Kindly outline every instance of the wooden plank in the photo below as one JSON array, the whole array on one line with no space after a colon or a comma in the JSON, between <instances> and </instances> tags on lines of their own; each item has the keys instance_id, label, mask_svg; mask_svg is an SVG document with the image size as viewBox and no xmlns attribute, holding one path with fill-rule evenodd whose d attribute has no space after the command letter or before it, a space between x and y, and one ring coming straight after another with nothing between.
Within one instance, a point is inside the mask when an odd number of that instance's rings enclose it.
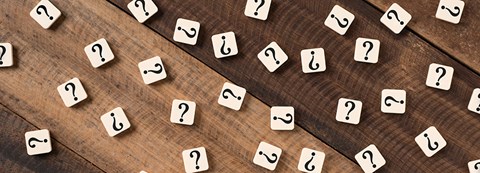
<instances>
[{"instance_id":1,"label":"wooden plank","mask_svg":"<svg viewBox=\"0 0 480 173\"><path fill-rule=\"evenodd\" d=\"M303 0L274 2L267 21L261 21L249 18L243 14L245 1L226 0L222 1L202 0L161 1L155 1L161 13L145 23L150 27L168 39L172 39L176 20L180 17L200 22L202 26L199 40L196 46L176 44L229 79L245 87L255 96L269 105L290 104L294 106L299 114L297 123L307 130L353 160L355 154L370 144L375 144L387 160L387 165L379 170L387 172L467 172L466 164L480 155L478 141L480 134L480 116L466 109L473 88L478 86L480 78L474 73L431 46L413 33L406 31L399 35L395 35L378 20L383 14L365 2L342 0L338 1L326 0L317 1ZM436 126L448 142L447 147L431 158L426 158L413 139L429 126ZM428 88L425 83L429 64L434 62L451 66L456 70L450 91L444 91ZM380 99L381 89L403 89L407 91L407 109L405 115L391 115L380 113ZM357 37L378 38L381 42L380 61L376 64L368 64L358 63L353 60L355 41ZM335 4L340 5L356 15L355 21L345 36L340 36L323 25L324 20ZM326 50L327 72L307 75L301 72L300 51L304 48L322 47ZM240 53L235 57L223 59L215 59L210 40L211 35L229 31L235 31ZM270 41L276 41L290 57L289 61L275 73L269 73L256 56ZM363 101L362 118L359 125L348 125L335 121L336 108L338 99L344 97ZM127 0L110 0L126 11Z\"/></svg>"},{"instance_id":2,"label":"wooden plank","mask_svg":"<svg viewBox=\"0 0 480 173\"><path fill-rule=\"evenodd\" d=\"M400 4L405 9L414 17L407 27L414 31L433 44L446 52L466 65L470 67L478 73L480 73L480 50L478 49L480 46L480 33L478 28L480 27L480 10L476 10L480 8L480 2L475 0L463 0L465 3L464 11L459 24L453 24L434 18L438 7L439 0L435 1L425 1L403 0L398 1L392 0L366 0L383 11L387 10L391 4L396 3Z\"/></svg>"},{"instance_id":3,"label":"wooden plank","mask_svg":"<svg viewBox=\"0 0 480 173\"><path fill-rule=\"evenodd\" d=\"M308 147L325 152L327 156L323 172L361 172L357 165L297 126L293 131L285 132L271 131L269 125L269 107L248 94L241 111L235 111L222 107L216 103L223 84L227 80L165 39L159 36L108 2L93 0L71 1L51 0L65 15L52 30L44 30L27 15L37 0L2 1L0 21L4 21L0 29L6 32L0 40L12 43L15 48L16 66L12 68L3 68L0 72L0 102L15 111L24 118L36 126L50 129L57 139L75 152L107 172L136 172L143 170L150 172L184 172L181 154L183 150L202 146L206 147L211 172L264 172L264 169L251 163L258 145L262 140L284 149L277 170L281 172L295 172L302 147ZM73 77L77 77L81 80L89 95L88 99L72 108L65 107L55 87ZM108 41L116 57L112 62L97 69L92 67L83 50L84 46L104 36ZM118 106L123 108L132 125L131 129L117 137L109 137L100 120L100 116ZM182 99L195 101L197 105L195 126L174 125L169 120L172 99ZM144 84L137 66L138 62L157 55L161 57L168 74L168 78L153 85Z\"/></svg>"},{"instance_id":4,"label":"wooden plank","mask_svg":"<svg viewBox=\"0 0 480 173\"><path fill-rule=\"evenodd\" d=\"M55 140L55 134L52 134L52 143L53 151L47 154L34 156L28 156L25 145L25 139L24 134L28 131L37 130L39 129L6 108L2 105L0 105L0 131L3 133L0 133L0 147L1 145L0 154L0 163L2 172L104 172L96 167L67 148L62 144Z\"/></svg>"}]
</instances>

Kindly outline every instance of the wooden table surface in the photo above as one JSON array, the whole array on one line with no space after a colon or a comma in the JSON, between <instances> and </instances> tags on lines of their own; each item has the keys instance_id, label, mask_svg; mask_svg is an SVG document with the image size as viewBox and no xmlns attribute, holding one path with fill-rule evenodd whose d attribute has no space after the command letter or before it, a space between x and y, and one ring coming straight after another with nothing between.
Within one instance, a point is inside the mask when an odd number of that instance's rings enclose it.
<instances>
[{"instance_id":1,"label":"wooden table surface","mask_svg":"<svg viewBox=\"0 0 480 173\"><path fill-rule=\"evenodd\" d=\"M185 172L181 155L183 150L202 146L206 148L211 172L269 172L252 163L258 144L264 141L282 148L283 152L275 172L296 172L301 149L305 147L325 152L326 160L322 172L362 172L354 158L355 154L371 144L377 146L388 163L376 172L468 172L467 162L480 159L480 115L466 110L473 88L480 87L479 40L480 1L465 0L465 8L460 24L454 25L434 18L438 2L423 0L370 0L362 1L340 0L300 0L274 1L266 22L244 16L245 0L154 0L159 9L158 13L143 24L138 23L127 8L128 0L49 0L62 11L62 16L49 31L41 28L28 14L39 0L0 0L0 42L10 42L14 47L15 66L8 68L0 68L0 122L1 136L0 172L138 172L142 170L149 172ZM52 137L53 152L37 156L27 155L23 133L37 129L49 129ZM90 98L71 108L64 106L55 87L74 77L79 77ZM395 35L378 20L394 1L412 14L413 18L401 34ZM430 88L425 85L428 67L432 62L452 66L455 70L451 89L447 91ZM446 140L447 146L431 158L426 157L413 139L429 126L435 126ZM93 69L82 48L100 38L106 38L115 55L115 59L99 69ZM380 110L381 89L405 89L407 93L407 109L404 115L383 114ZM132 125L131 129L117 137L109 137L100 120L100 116L116 107L122 107ZM377 64L358 63L353 60L355 41L358 37L375 38L381 41L380 58ZM336 122L335 117L338 98L352 98L363 101L361 124L353 125ZM241 110L236 111L220 106L216 102L223 83L228 81L240 85L248 91ZM322 46L326 51L327 69L324 73L305 74L301 71L300 50ZM324 26L323 22L334 5L339 5L356 15L355 20L345 36L341 36ZM256 56L266 45L275 40L289 56L287 63L274 73L269 73ZM175 125L169 121L172 99L193 100L197 105L196 117L194 126ZM232 58L215 59L210 36L229 31L235 32L240 53ZM144 84L137 66L138 62L159 55L168 73L167 79L151 85ZM272 131L269 126L270 106L290 105L295 108L295 129L291 131ZM191 46L172 41L177 18L184 18L201 22L201 28L197 45Z\"/></svg>"}]
</instances>

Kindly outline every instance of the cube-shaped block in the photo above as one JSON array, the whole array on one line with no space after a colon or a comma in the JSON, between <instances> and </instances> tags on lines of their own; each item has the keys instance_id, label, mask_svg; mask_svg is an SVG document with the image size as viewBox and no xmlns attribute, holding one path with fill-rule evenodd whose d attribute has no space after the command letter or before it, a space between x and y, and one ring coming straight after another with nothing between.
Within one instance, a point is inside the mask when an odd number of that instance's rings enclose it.
<instances>
[{"instance_id":1,"label":"cube-shaped block","mask_svg":"<svg viewBox=\"0 0 480 173\"><path fill-rule=\"evenodd\" d=\"M365 173L372 173L374 172L386 164L386 161L378 149L375 145L371 144L366 148L355 155L355 158Z\"/></svg>"},{"instance_id":2,"label":"cube-shaped block","mask_svg":"<svg viewBox=\"0 0 480 173\"><path fill-rule=\"evenodd\" d=\"M126 116L122 108L118 107L100 117L103 124L109 136L113 137L122 132L128 129L131 125Z\"/></svg>"},{"instance_id":3,"label":"cube-shaped block","mask_svg":"<svg viewBox=\"0 0 480 173\"><path fill-rule=\"evenodd\" d=\"M423 132L418 135L415 139L416 142L427 157L431 157L447 145L447 143L436 128L433 126L431 126Z\"/></svg>"},{"instance_id":4,"label":"cube-shaped block","mask_svg":"<svg viewBox=\"0 0 480 173\"><path fill-rule=\"evenodd\" d=\"M35 155L48 153L52 151L51 141L49 132L46 128L42 130L30 131L25 133L25 138L27 150L28 155Z\"/></svg>"},{"instance_id":5,"label":"cube-shaped block","mask_svg":"<svg viewBox=\"0 0 480 173\"><path fill-rule=\"evenodd\" d=\"M266 20L268 16L272 0L247 0L246 8L245 9L244 14L249 17L261 20Z\"/></svg>"},{"instance_id":6,"label":"cube-shaped block","mask_svg":"<svg viewBox=\"0 0 480 173\"><path fill-rule=\"evenodd\" d=\"M187 125L193 125L195 117L196 104L195 103L190 101L180 100L175 99L172 103L172 107L170 121L173 123Z\"/></svg>"},{"instance_id":7,"label":"cube-shaped block","mask_svg":"<svg viewBox=\"0 0 480 173\"><path fill-rule=\"evenodd\" d=\"M404 90L388 89L387 89L382 90L381 98L382 96L381 103L381 111L385 113L401 114L405 113L406 105L406 91Z\"/></svg>"},{"instance_id":8,"label":"cube-shaped block","mask_svg":"<svg viewBox=\"0 0 480 173\"><path fill-rule=\"evenodd\" d=\"M367 63L376 63L378 62L380 47L380 41L375 39L362 38L358 38L356 41L355 51L354 58L355 61Z\"/></svg>"},{"instance_id":9,"label":"cube-shaped block","mask_svg":"<svg viewBox=\"0 0 480 173\"><path fill-rule=\"evenodd\" d=\"M476 160L468 162L468 165L469 173L480 173L480 159L478 160Z\"/></svg>"},{"instance_id":10,"label":"cube-shaped block","mask_svg":"<svg viewBox=\"0 0 480 173\"><path fill-rule=\"evenodd\" d=\"M327 17L327 18L324 23L325 25L336 32L341 35L344 35L347 31L353 22L355 18L355 16L351 13L345 9L338 5L335 5L332 10Z\"/></svg>"},{"instance_id":11,"label":"cube-shaped block","mask_svg":"<svg viewBox=\"0 0 480 173\"><path fill-rule=\"evenodd\" d=\"M361 101L343 98L340 98L338 102L336 117L336 120L340 122L352 124L357 124L361 121L360 120L362 108L362 103Z\"/></svg>"},{"instance_id":12,"label":"cube-shaped block","mask_svg":"<svg viewBox=\"0 0 480 173\"><path fill-rule=\"evenodd\" d=\"M261 142L256 152L253 160L254 164L258 165L272 171L275 170L276 167L279 161L282 151L282 149L272 145L265 142Z\"/></svg>"},{"instance_id":13,"label":"cube-shaped block","mask_svg":"<svg viewBox=\"0 0 480 173\"><path fill-rule=\"evenodd\" d=\"M212 36L212 41L214 52L216 58L222 58L236 55L238 54L238 50L235 36L234 32L228 32L224 33L218 34Z\"/></svg>"},{"instance_id":14,"label":"cube-shaped block","mask_svg":"<svg viewBox=\"0 0 480 173\"><path fill-rule=\"evenodd\" d=\"M0 43L0 67L9 67L13 65L13 48L11 44L9 43Z\"/></svg>"},{"instance_id":15,"label":"cube-shaped block","mask_svg":"<svg viewBox=\"0 0 480 173\"><path fill-rule=\"evenodd\" d=\"M294 122L294 108L290 106L275 106L271 108L271 129L274 130L293 130L295 125Z\"/></svg>"},{"instance_id":16,"label":"cube-shaped block","mask_svg":"<svg viewBox=\"0 0 480 173\"><path fill-rule=\"evenodd\" d=\"M151 17L156 13L158 12L158 9L154 2L151 0L133 0L129 3L128 3L127 7L130 11L140 23L143 23Z\"/></svg>"},{"instance_id":17,"label":"cube-shaped block","mask_svg":"<svg viewBox=\"0 0 480 173\"><path fill-rule=\"evenodd\" d=\"M396 34L398 34L405 28L408 23L412 18L412 16L398 4L394 3L390 7L386 12L381 18L380 21L392 31Z\"/></svg>"},{"instance_id":18,"label":"cube-shaped block","mask_svg":"<svg viewBox=\"0 0 480 173\"><path fill-rule=\"evenodd\" d=\"M284 63L288 60L288 56L286 54L279 46L276 42L272 42L257 55L258 58L270 72L274 72L277 69Z\"/></svg>"},{"instance_id":19,"label":"cube-shaped block","mask_svg":"<svg viewBox=\"0 0 480 173\"><path fill-rule=\"evenodd\" d=\"M143 80L145 84L150 84L166 78L167 74L161 58L158 56L151 58L143 61L138 64L139 69L141 73Z\"/></svg>"},{"instance_id":20,"label":"cube-shaped block","mask_svg":"<svg viewBox=\"0 0 480 173\"><path fill-rule=\"evenodd\" d=\"M323 166L325 158L325 153L311 149L307 148L303 148L301 154L299 161L298 168L299 171L310 173L321 173Z\"/></svg>"},{"instance_id":21,"label":"cube-shaped block","mask_svg":"<svg viewBox=\"0 0 480 173\"><path fill-rule=\"evenodd\" d=\"M84 49L85 52L93 67L97 68L106 63L114 59L114 55L107 42L104 38L102 38L86 46Z\"/></svg>"},{"instance_id":22,"label":"cube-shaped block","mask_svg":"<svg viewBox=\"0 0 480 173\"><path fill-rule=\"evenodd\" d=\"M313 73L322 72L326 70L326 65L324 49L322 48L314 48L312 49L306 49L301 51L301 53L302 71L305 73Z\"/></svg>"},{"instance_id":23,"label":"cube-shaped block","mask_svg":"<svg viewBox=\"0 0 480 173\"><path fill-rule=\"evenodd\" d=\"M463 12L464 6L465 5L464 1L458 0L440 0L435 17L442 20L455 24L459 23Z\"/></svg>"},{"instance_id":24,"label":"cube-shaped block","mask_svg":"<svg viewBox=\"0 0 480 173\"><path fill-rule=\"evenodd\" d=\"M191 173L205 171L209 169L208 160L206 152L206 149L203 147L198 147L200 148L196 148L182 151L182 155L185 169L186 172Z\"/></svg>"},{"instance_id":25,"label":"cube-shaped block","mask_svg":"<svg viewBox=\"0 0 480 173\"><path fill-rule=\"evenodd\" d=\"M60 10L53 5L49 0L41 0L32 10L30 13L30 16L45 29L48 29L59 17L60 19L61 14Z\"/></svg>"},{"instance_id":26,"label":"cube-shaped block","mask_svg":"<svg viewBox=\"0 0 480 173\"><path fill-rule=\"evenodd\" d=\"M477 88L473 90L472 95L469 102L468 106L468 110L469 110L478 114L480 114L480 88Z\"/></svg>"},{"instance_id":27,"label":"cube-shaped block","mask_svg":"<svg viewBox=\"0 0 480 173\"><path fill-rule=\"evenodd\" d=\"M454 72L454 69L451 67L434 63L433 63L429 66L428 77L427 75L426 85L430 87L439 89L444 90L449 90L451 85Z\"/></svg>"},{"instance_id":28,"label":"cube-shaped block","mask_svg":"<svg viewBox=\"0 0 480 173\"><path fill-rule=\"evenodd\" d=\"M179 18L177 21L174 33L174 38L173 36L174 41L182 43L191 45L195 45L197 41L199 33L200 27L200 23L195 21Z\"/></svg>"},{"instance_id":29,"label":"cube-shaped block","mask_svg":"<svg viewBox=\"0 0 480 173\"><path fill-rule=\"evenodd\" d=\"M57 87L57 89L64 103L67 107L70 107L86 99L88 96L82 84L78 78L74 78Z\"/></svg>"},{"instance_id":30,"label":"cube-shaped block","mask_svg":"<svg viewBox=\"0 0 480 173\"><path fill-rule=\"evenodd\" d=\"M223 86L222 91L221 89L220 95L218 101L219 104L228 108L235 110L240 110L242 104L246 93L245 89L239 86L226 82Z\"/></svg>"}]
</instances>

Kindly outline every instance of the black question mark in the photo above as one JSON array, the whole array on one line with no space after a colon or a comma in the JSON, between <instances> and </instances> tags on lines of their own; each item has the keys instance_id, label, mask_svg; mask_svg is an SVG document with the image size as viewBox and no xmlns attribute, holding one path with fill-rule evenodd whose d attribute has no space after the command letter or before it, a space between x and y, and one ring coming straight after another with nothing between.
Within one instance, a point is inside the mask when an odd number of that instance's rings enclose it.
<instances>
[{"instance_id":1,"label":"black question mark","mask_svg":"<svg viewBox=\"0 0 480 173\"><path fill-rule=\"evenodd\" d=\"M157 63L153 66L158 67L160 68L157 70L144 70L143 73L146 74L149 72L155 73L156 74L160 74L163 70L163 68L160 63Z\"/></svg>"},{"instance_id":2,"label":"black question mark","mask_svg":"<svg viewBox=\"0 0 480 173\"><path fill-rule=\"evenodd\" d=\"M96 52L96 49L94 48L98 47L99 51L99 54L101 58L101 61L104 62L105 60L105 58L103 58L102 53L102 46L101 45L97 43L98 44L94 44L92 47L92 51L95 52Z\"/></svg>"},{"instance_id":3,"label":"black question mark","mask_svg":"<svg viewBox=\"0 0 480 173\"><path fill-rule=\"evenodd\" d=\"M261 0L260 3L261 4L257 7L255 12L254 13L255 17L256 15L257 17L258 13L259 8L263 6L265 2L265 0ZM254 0L255 3L258 3L258 0Z\"/></svg>"},{"instance_id":4,"label":"black question mark","mask_svg":"<svg viewBox=\"0 0 480 173\"><path fill-rule=\"evenodd\" d=\"M448 8L447 8L443 5L442 4L441 9L445 9L449 11L450 14L455 17L459 15L460 13L460 8L457 6L454 7L454 10L458 11L456 13L452 11Z\"/></svg>"},{"instance_id":5,"label":"black question mark","mask_svg":"<svg viewBox=\"0 0 480 173\"><path fill-rule=\"evenodd\" d=\"M339 19L336 17L335 16L333 13L330 17L336 19L338 24L341 28L344 28L348 26L349 22L350 21L346 18L343 18L343 20L345 23L346 24L341 23Z\"/></svg>"},{"instance_id":6,"label":"black question mark","mask_svg":"<svg viewBox=\"0 0 480 173\"><path fill-rule=\"evenodd\" d=\"M275 153L272 153L271 155L274 159L269 158L269 156L268 156L264 153L261 151L260 150L259 155L261 155L265 156L265 157L269 163L275 163L277 161L278 157Z\"/></svg>"},{"instance_id":7,"label":"black question mark","mask_svg":"<svg viewBox=\"0 0 480 173\"><path fill-rule=\"evenodd\" d=\"M431 146L431 143L427 133L426 134L425 132L424 137L426 137L428 141L428 148L432 151L436 150L438 147L439 146L437 142L433 142L433 144L436 146L432 147L434 146Z\"/></svg>"},{"instance_id":8,"label":"black question mark","mask_svg":"<svg viewBox=\"0 0 480 173\"><path fill-rule=\"evenodd\" d=\"M315 68L313 65L314 60L314 56L315 52L313 51L311 51L312 58L309 63L309 68L312 70L316 70L320 67L318 63L315 63Z\"/></svg>"},{"instance_id":9,"label":"black question mark","mask_svg":"<svg viewBox=\"0 0 480 173\"><path fill-rule=\"evenodd\" d=\"M31 148L35 148L36 146L37 145L31 143L35 141L36 142L42 142L47 143L48 141L49 140L45 139L43 141L38 139L34 137L30 138L29 137L28 144Z\"/></svg>"},{"instance_id":10,"label":"black question mark","mask_svg":"<svg viewBox=\"0 0 480 173\"><path fill-rule=\"evenodd\" d=\"M123 129L123 123L119 123L117 124L121 127L117 128L116 123L115 115L116 114L112 113L110 114L113 119L113 125L112 126L115 131L119 131Z\"/></svg>"},{"instance_id":11,"label":"black question mark","mask_svg":"<svg viewBox=\"0 0 480 173\"><path fill-rule=\"evenodd\" d=\"M363 43L363 47L367 47L367 44L369 45L368 48L369 47L365 55L365 60L368 60L368 56L369 52L373 49L373 43L370 41L366 41Z\"/></svg>"},{"instance_id":12,"label":"black question mark","mask_svg":"<svg viewBox=\"0 0 480 173\"><path fill-rule=\"evenodd\" d=\"M231 49L229 48L226 49L228 51L223 50L225 49L225 42L226 37L224 36L221 37L223 41L223 43L221 47L221 52L223 55L227 55L231 53Z\"/></svg>"},{"instance_id":13,"label":"black question mark","mask_svg":"<svg viewBox=\"0 0 480 173\"><path fill-rule=\"evenodd\" d=\"M479 106L475 109L478 111L480 111L480 103ZM480 98L480 94L479 93L478 98Z\"/></svg>"},{"instance_id":14,"label":"black question mark","mask_svg":"<svg viewBox=\"0 0 480 173\"><path fill-rule=\"evenodd\" d=\"M280 61L277 60L275 56L275 50L272 48L267 48L264 53L266 54L264 55L268 57L271 55L267 53L270 51L272 53L273 59L274 59L276 64L280 64Z\"/></svg>"},{"instance_id":15,"label":"black question mark","mask_svg":"<svg viewBox=\"0 0 480 173\"><path fill-rule=\"evenodd\" d=\"M311 154L312 156L310 160L308 160L304 166L304 168L308 171L313 171L315 169L315 165L312 165L310 169L308 166L311 162L312 162L315 155L315 152L312 152Z\"/></svg>"},{"instance_id":16,"label":"black question mark","mask_svg":"<svg viewBox=\"0 0 480 173\"><path fill-rule=\"evenodd\" d=\"M287 120L288 119L284 119L281 117L274 116L273 119L273 120L277 120L278 119L282 121L286 124L288 124L292 123L293 119L293 117L289 112L288 114L287 112L286 117L290 118Z\"/></svg>"},{"instance_id":17,"label":"black question mark","mask_svg":"<svg viewBox=\"0 0 480 173\"><path fill-rule=\"evenodd\" d=\"M355 105L354 102L351 101L347 101L345 104L345 108L346 106L348 108L350 104L351 106L351 107L348 112L346 118L346 120L349 120L349 114L355 109Z\"/></svg>"},{"instance_id":18,"label":"black question mark","mask_svg":"<svg viewBox=\"0 0 480 173\"><path fill-rule=\"evenodd\" d=\"M395 16L396 20L400 22L400 25L404 25L404 22L399 19L398 14L395 10L392 10L387 13L387 18L389 19L393 19L393 17L389 15L392 14Z\"/></svg>"},{"instance_id":19,"label":"black question mark","mask_svg":"<svg viewBox=\"0 0 480 173\"><path fill-rule=\"evenodd\" d=\"M182 109L182 107L185 107L185 109L181 115L180 122L183 122L183 116L188 112L189 108L188 104L184 103L180 103L182 104L179 104L179 109Z\"/></svg>"},{"instance_id":20,"label":"black question mark","mask_svg":"<svg viewBox=\"0 0 480 173\"><path fill-rule=\"evenodd\" d=\"M1 50L2 48L2 53L0 55L0 65L4 64L3 63L2 59L3 57L6 53L6 48L4 46L0 45Z\"/></svg>"},{"instance_id":21,"label":"black question mark","mask_svg":"<svg viewBox=\"0 0 480 173\"><path fill-rule=\"evenodd\" d=\"M193 158L194 158L193 152L194 153L196 154L196 161L195 164L196 162L196 167L195 167L197 170L200 169L199 164L198 166L198 162L200 158L200 152L196 150L195 150L191 152L190 153L190 157Z\"/></svg>"},{"instance_id":22,"label":"black question mark","mask_svg":"<svg viewBox=\"0 0 480 173\"><path fill-rule=\"evenodd\" d=\"M372 162L372 167L375 168L376 168L376 164L373 163L373 153L370 151L369 150L365 151L362 155L363 159L367 159L367 155L369 155L370 159L371 164Z\"/></svg>"},{"instance_id":23,"label":"black question mark","mask_svg":"<svg viewBox=\"0 0 480 173\"><path fill-rule=\"evenodd\" d=\"M384 101L385 105L389 107L391 106L391 103L390 103L386 101L390 100L397 103L404 104L404 101L402 100L398 101L394 98L391 96L387 96Z\"/></svg>"},{"instance_id":24,"label":"black question mark","mask_svg":"<svg viewBox=\"0 0 480 173\"><path fill-rule=\"evenodd\" d=\"M439 73L439 70L443 71L442 72L437 81L436 84L438 87L440 84L440 79L444 77L446 73L446 69L442 67L437 67L436 69L436 73Z\"/></svg>"},{"instance_id":25,"label":"black question mark","mask_svg":"<svg viewBox=\"0 0 480 173\"><path fill-rule=\"evenodd\" d=\"M145 6L146 5L144 0L136 0L135 3L135 7L139 7L138 2L141 2L143 10L144 11L146 16L147 16L150 14L146 11Z\"/></svg>"},{"instance_id":26,"label":"black question mark","mask_svg":"<svg viewBox=\"0 0 480 173\"><path fill-rule=\"evenodd\" d=\"M233 92L231 92L233 91L229 89L225 89L222 93L223 98L228 99L229 97L225 94L228 93L234 97L235 98L237 98L237 100L241 100L241 97L239 96L235 96Z\"/></svg>"},{"instance_id":27,"label":"black question mark","mask_svg":"<svg viewBox=\"0 0 480 173\"><path fill-rule=\"evenodd\" d=\"M47 8L43 5L41 5L37 7L36 11L38 15L40 15L43 13L39 10L42 9L45 13L48 18L49 17L50 20L53 20L53 16L50 16L47 11Z\"/></svg>"},{"instance_id":28,"label":"black question mark","mask_svg":"<svg viewBox=\"0 0 480 173\"><path fill-rule=\"evenodd\" d=\"M180 31L184 30L183 31L187 36L187 37L191 38L195 37L195 36L197 32L195 28L193 28L189 29L194 33L192 34L188 33L186 30L180 27L176 28Z\"/></svg>"},{"instance_id":29,"label":"black question mark","mask_svg":"<svg viewBox=\"0 0 480 173\"><path fill-rule=\"evenodd\" d=\"M68 91L69 91L69 87L67 86L71 86L72 90L72 94L74 97L74 101L77 101L78 99L75 95L75 85L74 84L70 82L71 83L67 83L65 86L65 90Z\"/></svg>"},{"instance_id":30,"label":"black question mark","mask_svg":"<svg viewBox=\"0 0 480 173\"><path fill-rule=\"evenodd\" d=\"M479 167L480 163L480 162L476 163L474 166L475 170L479 170L480 166Z\"/></svg>"}]
</instances>

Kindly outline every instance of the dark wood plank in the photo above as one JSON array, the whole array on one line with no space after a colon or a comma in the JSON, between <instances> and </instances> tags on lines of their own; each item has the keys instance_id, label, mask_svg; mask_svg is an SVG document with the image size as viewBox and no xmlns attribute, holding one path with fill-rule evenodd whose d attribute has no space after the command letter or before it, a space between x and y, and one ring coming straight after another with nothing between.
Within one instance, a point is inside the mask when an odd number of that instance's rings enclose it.
<instances>
[{"instance_id":1,"label":"dark wood plank","mask_svg":"<svg viewBox=\"0 0 480 173\"><path fill-rule=\"evenodd\" d=\"M14 113L12 112L2 105L0 105L0 138L3 140L0 140L0 166L1 164L0 172L93 172L104 172L91 163L82 158L78 155L67 148L62 144L55 140L55 134L51 134L53 151L47 154L32 156L28 156L25 145L25 132L39 129L37 128ZM44 128L48 129L48 127L39 127Z\"/></svg>"},{"instance_id":2,"label":"dark wood plank","mask_svg":"<svg viewBox=\"0 0 480 173\"><path fill-rule=\"evenodd\" d=\"M226 0L222 1L206 0L181 0L165 1L155 0L161 12L145 23L167 39L172 40L176 20L181 17L201 22L202 27L197 46L191 46L175 43L204 63L231 80L245 87L255 96L269 105L292 104L298 111L298 124L353 160L355 154L371 143L376 144L387 160L387 165L378 172L467 172L466 164L470 160L477 159L480 154L478 139L480 139L480 116L466 109L472 91L480 82L480 78L474 73L431 46L413 33L406 31L397 36L377 20L384 14L363 1L331 0L312 1L308 0L284 1L274 1L267 21L260 21L246 17L243 13L246 1ZM428 159L416 144L413 139L429 126L436 126L448 142L447 147L433 157ZM391 115L380 113L380 91L387 88L407 90L407 112L403 115ZM434 62L451 66L456 70L450 91L444 91L428 88L425 83L429 64ZM354 98L363 101L363 109L361 123L355 126L336 122L335 117L337 102L340 97ZM354 62L353 55L356 37L378 38L381 42L380 61L376 64L365 64ZM326 49L327 71L323 73L306 75L301 73L300 50L313 47L322 47ZM235 31L240 53L235 58L215 59L210 40L211 35L228 31ZM356 15L355 21L345 36L340 36L323 25L323 21L335 4L340 5ZM269 73L256 56L270 41L276 41L290 57L289 61L275 73ZM128 13L126 6L129 0L110 0ZM312 6L316 9L306 9Z\"/></svg>"}]
</instances>

